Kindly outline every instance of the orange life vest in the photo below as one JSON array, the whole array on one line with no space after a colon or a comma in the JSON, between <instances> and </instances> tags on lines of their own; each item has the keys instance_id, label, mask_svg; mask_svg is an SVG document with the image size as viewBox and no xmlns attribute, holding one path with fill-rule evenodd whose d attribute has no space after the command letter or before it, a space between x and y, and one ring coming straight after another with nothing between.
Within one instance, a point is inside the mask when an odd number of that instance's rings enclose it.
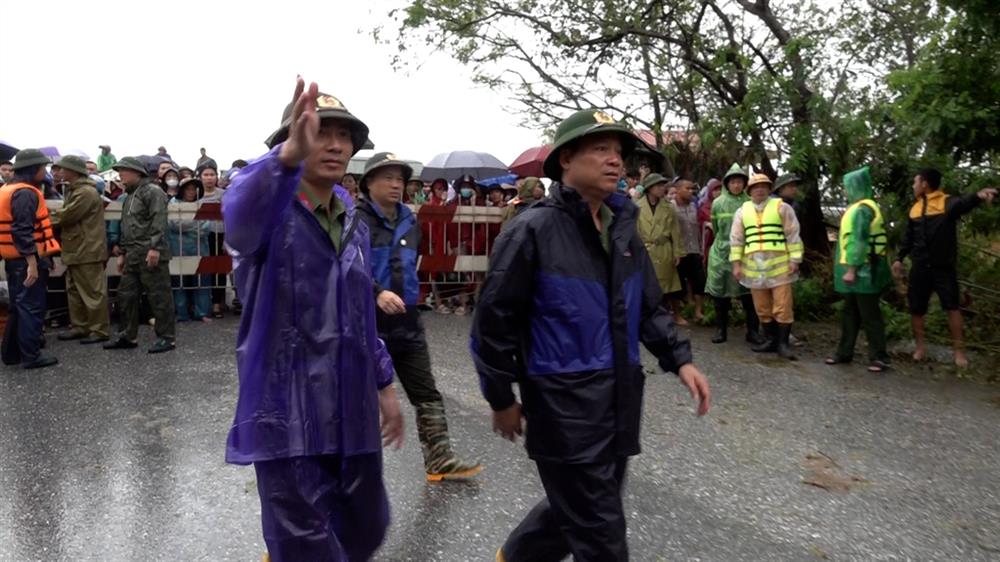
<instances>
[{"instance_id":1,"label":"orange life vest","mask_svg":"<svg viewBox=\"0 0 1000 562\"><path fill-rule=\"evenodd\" d=\"M16 249L12 235L12 228L14 220L12 213L12 201L14 193L23 189L31 189L37 194L38 202L34 225L34 238L39 256L47 256L59 253L61 249L60 245L55 238L44 196L40 190L27 183L13 183L0 186L0 256L4 259L19 259L24 257Z\"/></svg>"}]
</instances>

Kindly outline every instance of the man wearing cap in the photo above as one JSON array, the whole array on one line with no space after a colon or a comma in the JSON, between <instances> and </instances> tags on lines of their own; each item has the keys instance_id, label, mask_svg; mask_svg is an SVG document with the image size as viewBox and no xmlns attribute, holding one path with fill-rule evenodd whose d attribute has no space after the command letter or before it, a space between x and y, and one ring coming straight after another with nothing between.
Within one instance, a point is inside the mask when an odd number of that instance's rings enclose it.
<instances>
[{"instance_id":1,"label":"man wearing cap","mask_svg":"<svg viewBox=\"0 0 1000 562\"><path fill-rule=\"evenodd\" d=\"M78 156L66 155L52 166L56 179L67 183L62 209L53 215L53 223L61 228L62 252L61 259L66 268L66 288L71 330L59 335L58 339L63 341L80 340L82 344L92 344L108 341L110 333L110 326L107 296L107 278L105 270L107 259L106 229L104 219L104 205L95 183L87 174L86 163Z\"/></svg>"},{"instance_id":2,"label":"man wearing cap","mask_svg":"<svg viewBox=\"0 0 1000 562\"><path fill-rule=\"evenodd\" d=\"M167 234L167 196L154 180L140 160L134 157L125 157L113 166L125 186L127 195L123 202L117 263L121 278L118 289L118 301L120 312L120 330L110 342L104 345L104 349L129 349L137 347L141 295L145 291L155 320L156 342L148 349L148 353L161 353L175 349L175 316L169 269L170 249Z\"/></svg>"},{"instance_id":3,"label":"man wearing cap","mask_svg":"<svg viewBox=\"0 0 1000 562\"><path fill-rule=\"evenodd\" d=\"M426 478L430 481L470 478L481 471L481 464L463 460L452 451L442 396L436 387L423 325L420 318L417 264L422 233L413 212L401 202L403 187L412 177L412 167L392 154L383 152L369 158L360 181L360 190L366 196L358 202L358 214L367 224L370 232L371 260L379 337L385 342L399 379L416 413L417 430L424 458Z\"/></svg>"},{"instance_id":4,"label":"man wearing cap","mask_svg":"<svg viewBox=\"0 0 1000 562\"><path fill-rule=\"evenodd\" d=\"M389 522L388 501L382 477L382 445L402 442L403 424L394 387L392 361L377 333L368 225L358 216L350 196L339 184L351 157L366 143L369 128L332 96L319 93L315 82L307 88L299 77L292 103L285 108L280 128L265 142L272 150L240 171L222 201L228 248L234 260L236 284L245 302L236 348L240 385L235 417L228 437L226 462L254 465L260 499L263 535L272 561L337 560L367 560L382 542Z\"/></svg>"},{"instance_id":5,"label":"man wearing cap","mask_svg":"<svg viewBox=\"0 0 1000 562\"><path fill-rule=\"evenodd\" d=\"M545 197L544 186L539 178L535 177L526 177L521 183L518 196L510 201L505 208L501 221L501 228L505 228L509 221L531 206L531 205Z\"/></svg>"},{"instance_id":6,"label":"man wearing cap","mask_svg":"<svg viewBox=\"0 0 1000 562\"><path fill-rule=\"evenodd\" d=\"M37 149L23 149L16 154L13 165L14 176L0 188L0 256L4 260L10 298L10 312L2 341L2 360L5 365L21 364L22 368L31 369L46 367L58 363L56 358L42 355L40 350L43 339L43 328L46 305L46 291L52 256L60 252L60 245L55 238L45 199L40 189L50 159Z\"/></svg>"},{"instance_id":7,"label":"man wearing cap","mask_svg":"<svg viewBox=\"0 0 1000 562\"><path fill-rule=\"evenodd\" d=\"M785 174L778 177L774 185L774 191L773 196L779 198L784 202L792 207L797 217L799 216L801 206L797 198L799 185L802 179L796 174Z\"/></svg>"},{"instance_id":8,"label":"man wearing cap","mask_svg":"<svg viewBox=\"0 0 1000 562\"><path fill-rule=\"evenodd\" d=\"M111 149L109 145L100 145L101 154L98 156L97 163L98 171L102 173L112 168L113 165L117 162L117 158L111 153Z\"/></svg>"},{"instance_id":9,"label":"man wearing cap","mask_svg":"<svg viewBox=\"0 0 1000 562\"><path fill-rule=\"evenodd\" d=\"M642 195L637 204L639 210L638 221L638 231L651 260L662 291L664 305L670 302L674 307L674 320L679 325L688 325L680 316L679 307L673 297L680 292L681 288L677 267L682 250L682 242L679 226L673 206L665 197L669 179L657 173L650 173L642 181Z\"/></svg>"},{"instance_id":10,"label":"man wearing cap","mask_svg":"<svg viewBox=\"0 0 1000 562\"><path fill-rule=\"evenodd\" d=\"M644 380L639 350L640 340L668 372L675 372L698 401L698 415L707 413L711 396L706 378L693 364L689 342L679 335L669 312L661 306L662 290L636 226L638 210L626 195L616 192L626 158L641 142L632 131L597 109L573 113L558 126L553 150L543 165L546 175L554 181L549 196L512 220L498 239L476 311L470 345L484 395L493 410L494 430L509 440L524 433L529 456L535 461L547 495L513 531L497 554L497 560L561 560L570 555L578 562L628 560L622 493L628 457L639 453L639 431ZM524 410L513 392L512 384L518 383Z\"/></svg>"},{"instance_id":11,"label":"man wearing cap","mask_svg":"<svg viewBox=\"0 0 1000 562\"><path fill-rule=\"evenodd\" d=\"M734 277L751 290L754 306L765 332L765 341L751 348L756 352L777 352L783 359L796 360L790 349L789 339L794 318L792 284L798 280L799 265L803 258L804 247L800 237L800 226L792 207L778 198L770 198L773 183L765 174L755 174L747 184L751 199L743 204L734 214L730 235L730 256Z\"/></svg>"},{"instance_id":12,"label":"man wearing cap","mask_svg":"<svg viewBox=\"0 0 1000 562\"><path fill-rule=\"evenodd\" d=\"M723 177L721 194L711 203L710 227L715 236L708 254L706 292L713 297L717 331L711 343L723 343L727 341L729 319L733 297L740 300L746 316L746 341L754 345L762 344L764 340L759 333L759 322L751 294L733 275L731 258L730 235L734 213L749 199L745 191L749 175L735 162Z\"/></svg>"}]
</instances>

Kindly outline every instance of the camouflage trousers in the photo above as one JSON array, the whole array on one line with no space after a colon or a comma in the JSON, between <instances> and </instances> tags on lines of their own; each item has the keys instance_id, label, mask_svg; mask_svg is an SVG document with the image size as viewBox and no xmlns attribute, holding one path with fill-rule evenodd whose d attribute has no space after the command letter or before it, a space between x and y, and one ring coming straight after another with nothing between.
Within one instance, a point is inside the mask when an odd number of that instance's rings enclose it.
<instances>
[{"instance_id":1,"label":"camouflage trousers","mask_svg":"<svg viewBox=\"0 0 1000 562\"><path fill-rule=\"evenodd\" d=\"M131 342L137 340L140 317L140 301L142 294L146 293L155 321L155 333L159 339L175 340L175 316L168 262L161 262L154 268L150 268L143 262L126 262L118 288L118 300L120 311L119 333Z\"/></svg>"},{"instance_id":2,"label":"camouflage trousers","mask_svg":"<svg viewBox=\"0 0 1000 562\"><path fill-rule=\"evenodd\" d=\"M403 386L409 400L416 410L416 425L424 459L425 469L428 474L450 473L467 471L475 467L477 463L469 463L457 457L452 450L444 404L432 372L428 349L425 343L418 346L408 346L405 350L389 344L389 350L399 380Z\"/></svg>"}]
</instances>

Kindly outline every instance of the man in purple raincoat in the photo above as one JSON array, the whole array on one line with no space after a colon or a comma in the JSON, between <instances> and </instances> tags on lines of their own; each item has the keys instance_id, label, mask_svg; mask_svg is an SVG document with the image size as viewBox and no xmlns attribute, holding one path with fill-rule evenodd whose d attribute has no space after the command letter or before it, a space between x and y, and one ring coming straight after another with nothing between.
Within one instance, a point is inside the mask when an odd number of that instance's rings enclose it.
<instances>
[{"instance_id":1,"label":"man in purple raincoat","mask_svg":"<svg viewBox=\"0 0 1000 562\"><path fill-rule=\"evenodd\" d=\"M240 381L239 399L227 446L227 463L254 464L261 503L263 535L272 561L351 561L368 560L383 540L390 517L382 475L382 444L401 444L403 429L397 396L392 386L393 366L382 341L377 338L367 225L356 217L352 199L339 184L349 160L366 142L369 129L334 97L319 93L315 82L306 89L300 77L292 103L285 110L281 127L266 141L271 151L241 170L222 201L228 247L234 259L237 288L245 306L237 342L237 359Z\"/></svg>"}]
</instances>

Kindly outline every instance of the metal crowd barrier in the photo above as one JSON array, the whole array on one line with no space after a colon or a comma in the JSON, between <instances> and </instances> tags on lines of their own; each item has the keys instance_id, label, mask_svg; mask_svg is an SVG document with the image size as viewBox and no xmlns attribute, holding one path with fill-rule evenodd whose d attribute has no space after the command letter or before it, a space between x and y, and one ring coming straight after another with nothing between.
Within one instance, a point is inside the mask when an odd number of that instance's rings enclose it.
<instances>
[{"instance_id":1,"label":"metal crowd barrier","mask_svg":"<svg viewBox=\"0 0 1000 562\"><path fill-rule=\"evenodd\" d=\"M454 206L408 205L415 212L423 235L418 266L423 291L439 295L443 290L447 297L473 294L488 268L488 262L496 237L499 233L504 209L478 206ZM204 237L199 224L196 237L199 242L195 255L173 254L169 262L171 276L199 276L199 288L231 289L232 260L225 252L200 247ZM168 223L181 236L180 221L205 221L205 228L224 236L220 203L173 203L168 208ZM121 221L122 202L110 202L105 209L105 222ZM66 268L57 255L50 276L54 278L63 277ZM109 277L118 277L116 257L110 255L106 269ZM47 206L52 214L62 208L62 200L47 200ZM0 279L4 273L0 267Z\"/></svg>"}]
</instances>

